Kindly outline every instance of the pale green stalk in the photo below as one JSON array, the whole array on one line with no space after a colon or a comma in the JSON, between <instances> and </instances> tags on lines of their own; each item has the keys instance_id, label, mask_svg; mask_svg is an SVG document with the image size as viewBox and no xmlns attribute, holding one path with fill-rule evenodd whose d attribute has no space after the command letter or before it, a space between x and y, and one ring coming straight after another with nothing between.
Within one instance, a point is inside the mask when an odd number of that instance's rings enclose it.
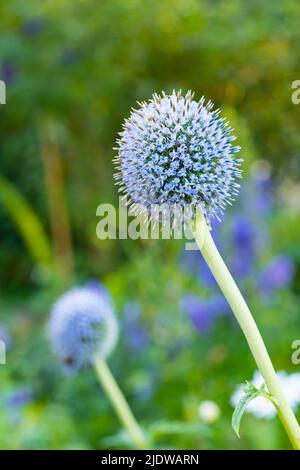
<instances>
[{"instance_id":1,"label":"pale green stalk","mask_svg":"<svg viewBox=\"0 0 300 470\"><path fill-rule=\"evenodd\" d=\"M149 448L144 434L138 424L124 396L114 378L106 362L99 358L95 358L94 363L95 370L103 388L107 394L120 420L128 432L133 442L138 449L144 449Z\"/></svg>"},{"instance_id":2,"label":"pale green stalk","mask_svg":"<svg viewBox=\"0 0 300 470\"><path fill-rule=\"evenodd\" d=\"M215 245L203 216L198 216L195 221L194 234L197 243L202 254L232 310L245 336L253 356L269 390L276 402L278 414L285 429L294 448L300 450L300 427L285 397L264 343L256 324L248 307L242 295L225 264Z\"/></svg>"}]
</instances>

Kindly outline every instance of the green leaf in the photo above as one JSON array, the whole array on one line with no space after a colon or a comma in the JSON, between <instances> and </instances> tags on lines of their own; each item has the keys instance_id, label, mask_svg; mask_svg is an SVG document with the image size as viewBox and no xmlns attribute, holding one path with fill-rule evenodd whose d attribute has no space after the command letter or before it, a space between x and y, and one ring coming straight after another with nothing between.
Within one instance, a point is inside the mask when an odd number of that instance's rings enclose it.
<instances>
[{"instance_id":1,"label":"green leaf","mask_svg":"<svg viewBox=\"0 0 300 470\"><path fill-rule=\"evenodd\" d=\"M248 382L246 382L247 388L246 386L244 390L245 394L241 398L238 403L234 411L232 418L232 427L238 437L240 437L239 430L242 417L247 407L251 401L260 396L269 399L274 405L274 399L265 389L265 384L263 384L258 390L255 386Z\"/></svg>"},{"instance_id":2,"label":"green leaf","mask_svg":"<svg viewBox=\"0 0 300 470\"><path fill-rule=\"evenodd\" d=\"M10 215L16 226L34 260L41 265L51 266L52 260L52 252L49 240L45 232L41 222L38 216L24 197L15 186L0 175L0 204L2 204Z\"/></svg>"}]
</instances>

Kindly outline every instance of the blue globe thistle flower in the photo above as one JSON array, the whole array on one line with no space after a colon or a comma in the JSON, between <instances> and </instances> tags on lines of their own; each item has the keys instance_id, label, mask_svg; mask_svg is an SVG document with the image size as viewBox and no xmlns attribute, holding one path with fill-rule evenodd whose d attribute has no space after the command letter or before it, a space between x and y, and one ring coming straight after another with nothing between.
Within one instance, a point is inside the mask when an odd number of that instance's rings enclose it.
<instances>
[{"instance_id":1,"label":"blue globe thistle flower","mask_svg":"<svg viewBox=\"0 0 300 470\"><path fill-rule=\"evenodd\" d=\"M219 218L227 204L231 203L238 191L239 186L235 180L241 176L240 161L234 157L240 148L232 145L234 138L231 129L225 119L220 117L220 110L213 110L212 102L205 103L204 96L198 101L193 100L193 95L190 91L183 97L180 92L174 92L170 95L154 95L150 101L139 103L140 108L132 111L130 117L126 120L118 142L116 163L117 171L115 178L120 186L120 191L129 197L133 212L149 211L153 204L169 204L171 216L176 217L176 208L187 206L191 209L190 219L194 217L197 208L201 209L208 222L214 217Z\"/></svg>"},{"instance_id":2,"label":"blue globe thistle flower","mask_svg":"<svg viewBox=\"0 0 300 470\"><path fill-rule=\"evenodd\" d=\"M111 303L107 296L88 287L77 287L68 291L57 300L52 309L49 327L49 334L53 349L59 358L63 365L65 370L70 372L79 370L82 367L91 363L95 356L105 359L113 350L117 339L118 327Z\"/></svg>"}]
</instances>

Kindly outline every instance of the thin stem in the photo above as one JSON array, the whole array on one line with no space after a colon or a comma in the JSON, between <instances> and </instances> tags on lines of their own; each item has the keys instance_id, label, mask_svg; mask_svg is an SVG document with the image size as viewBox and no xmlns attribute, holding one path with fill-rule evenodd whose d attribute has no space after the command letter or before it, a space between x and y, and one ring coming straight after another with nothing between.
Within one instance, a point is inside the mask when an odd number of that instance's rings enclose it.
<instances>
[{"instance_id":1,"label":"thin stem","mask_svg":"<svg viewBox=\"0 0 300 470\"><path fill-rule=\"evenodd\" d=\"M146 439L133 414L125 398L113 376L106 362L98 358L95 358L94 365L96 373L104 389L111 401L120 420L128 432L133 442L138 449L145 449L148 447Z\"/></svg>"},{"instance_id":2,"label":"thin stem","mask_svg":"<svg viewBox=\"0 0 300 470\"><path fill-rule=\"evenodd\" d=\"M278 414L294 448L300 450L300 427L285 397L264 343L256 324L248 307L243 297L218 251L211 236L210 231L203 217L201 216L196 218L194 234L196 241L203 256L236 317L245 336L253 356L260 371L270 392L276 400Z\"/></svg>"}]
</instances>

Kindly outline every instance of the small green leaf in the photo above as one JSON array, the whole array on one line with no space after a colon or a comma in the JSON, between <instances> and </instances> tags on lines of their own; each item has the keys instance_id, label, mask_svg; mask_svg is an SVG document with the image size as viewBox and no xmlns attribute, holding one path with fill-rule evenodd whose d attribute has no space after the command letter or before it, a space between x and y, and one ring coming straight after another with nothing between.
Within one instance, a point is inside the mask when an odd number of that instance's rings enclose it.
<instances>
[{"instance_id":1,"label":"small green leaf","mask_svg":"<svg viewBox=\"0 0 300 470\"><path fill-rule=\"evenodd\" d=\"M239 432L241 420L244 413L247 407L251 401L260 396L270 400L274 404L274 400L272 396L265 390L265 383L258 389L252 384L246 381L246 386L244 390L245 394L242 396L235 409L232 418L232 427L238 437L240 437Z\"/></svg>"},{"instance_id":2,"label":"small green leaf","mask_svg":"<svg viewBox=\"0 0 300 470\"><path fill-rule=\"evenodd\" d=\"M51 266L52 262L52 253L49 239L45 231L40 219L29 203L19 191L16 186L0 175L0 204L4 206L17 227L34 260L39 264L44 265Z\"/></svg>"}]
</instances>

